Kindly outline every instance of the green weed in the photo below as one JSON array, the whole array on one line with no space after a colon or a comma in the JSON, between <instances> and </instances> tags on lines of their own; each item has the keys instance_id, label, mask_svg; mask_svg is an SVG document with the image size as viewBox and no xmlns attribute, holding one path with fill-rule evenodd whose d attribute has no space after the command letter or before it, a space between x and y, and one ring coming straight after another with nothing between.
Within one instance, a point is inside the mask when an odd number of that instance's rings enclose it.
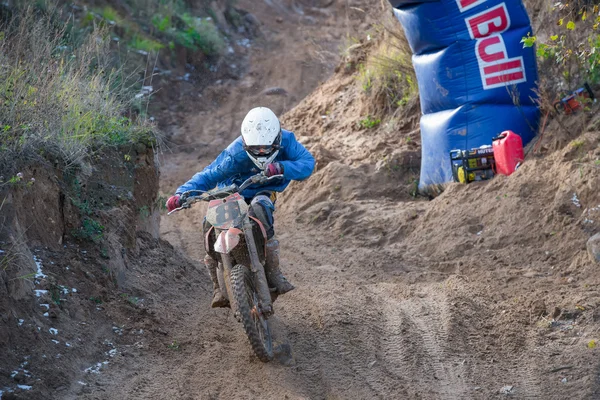
<instances>
[{"instance_id":1,"label":"green weed","mask_svg":"<svg viewBox=\"0 0 600 400\"><path fill-rule=\"evenodd\" d=\"M75 238L82 240L89 240L98 243L103 240L103 233L105 229L103 225L96 221L87 217L83 219L81 227L73 231L72 234Z\"/></svg>"},{"instance_id":2,"label":"green weed","mask_svg":"<svg viewBox=\"0 0 600 400\"><path fill-rule=\"evenodd\" d=\"M163 195L159 195L156 200L155 205L160 211L167 211L166 204L168 197Z\"/></svg>"},{"instance_id":3,"label":"green weed","mask_svg":"<svg viewBox=\"0 0 600 400\"><path fill-rule=\"evenodd\" d=\"M363 65L365 64L360 64L358 68L359 78L363 91L368 92L372 89L373 85L373 79L372 72Z\"/></svg>"},{"instance_id":4,"label":"green weed","mask_svg":"<svg viewBox=\"0 0 600 400\"><path fill-rule=\"evenodd\" d=\"M381 119L377 118L374 118L370 116L367 116L367 117L359 121L359 126L366 129L372 129L376 127L381 123Z\"/></svg>"},{"instance_id":5,"label":"green weed","mask_svg":"<svg viewBox=\"0 0 600 400\"><path fill-rule=\"evenodd\" d=\"M174 32L175 41L184 47L196 50L200 50L208 56L217 56L221 54L225 48L225 42L218 29L212 19L196 18L186 13L180 17L185 24L185 29Z\"/></svg>"},{"instance_id":6,"label":"green weed","mask_svg":"<svg viewBox=\"0 0 600 400\"><path fill-rule=\"evenodd\" d=\"M30 187L34 184L35 180L36 179L32 178L28 180L24 180L23 174L21 173L17 173L16 175L12 176L6 181L4 181L4 177L0 176L0 188L4 186L19 187Z\"/></svg>"},{"instance_id":7,"label":"green weed","mask_svg":"<svg viewBox=\"0 0 600 400\"><path fill-rule=\"evenodd\" d=\"M113 8L109 6L105 6L99 13L105 20L110 21L117 23L120 22L121 19L117 11Z\"/></svg>"},{"instance_id":8,"label":"green weed","mask_svg":"<svg viewBox=\"0 0 600 400\"><path fill-rule=\"evenodd\" d=\"M16 261L20 259L22 255L19 254L15 252L15 246L13 245L10 249L6 250L1 254L0 255L0 270L5 271L7 270L9 266L14 265Z\"/></svg>"},{"instance_id":9,"label":"green weed","mask_svg":"<svg viewBox=\"0 0 600 400\"><path fill-rule=\"evenodd\" d=\"M360 59L355 77L362 90L368 94L371 98L367 112L377 116L388 116L394 113L396 109L408 105L411 98L417 97L418 89L415 73L412 64L410 47L402 31L395 22L375 26L372 32L367 36L367 40L348 46L346 52L349 56L353 49L369 48L368 55L362 55ZM364 52L366 50L356 50Z\"/></svg>"},{"instance_id":10,"label":"green weed","mask_svg":"<svg viewBox=\"0 0 600 400\"><path fill-rule=\"evenodd\" d=\"M60 286L55 284L51 284L49 290L50 295L52 300L55 304L60 306L61 302L61 298L60 297L62 290Z\"/></svg>"},{"instance_id":11,"label":"green weed","mask_svg":"<svg viewBox=\"0 0 600 400\"><path fill-rule=\"evenodd\" d=\"M29 280L35 278L36 274L37 273L32 273L24 275L14 278L15 279Z\"/></svg>"},{"instance_id":12,"label":"green weed","mask_svg":"<svg viewBox=\"0 0 600 400\"><path fill-rule=\"evenodd\" d=\"M411 99L417 95L418 89L408 50L400 50L398 44L396 46L385 44L378 51L372 62L371 70L375 82L374 85L376 91L383 94L385 98L385 107L389 113L394 108L406 106Z\"/></svg>"},{"instance_id":13,"label":"green weed","mask_svg":"<svg viewBox=\"0 0 600 400\"><path fill-rule=\"evenodd\" d=\"M536 36L528 35L520 40L524 47L532 47L536 45L538 58L543 62L548 60L548 65L552 66L556 73L555 77L561 77L568 83L581 79L585 80L592 84L600 83L600 35L599 30L600 24L599 5L586 5L581 2L566 3L558 2L552 9L556 23L555 31L543 42ZM582 32L585 32L583 41L581 40Z\"/></svg>"},{"instance_id":14,"label":"green weed","mask_svg":"<svg viewBox=\"0 0 600 400\"><path fill-rule=\"evenodd\" d=\"M133 11L135 17L142 18L159 14L167 15L171 16L183 13L188 7L185 0L124 0L130 7ZM206 3L206 0L201 0L200 3Z\"/></svg>"},{"instance_id":15,"label":"green weed","mask_svg":"<svg viewBox=\"0 0 600 400\"><path fill-rule=\"evenodd\" d=\"M412 182L411 187L409 193L411 197L415 198L418 196L419 192L418 183L419 185L419 181L420 180L416 179Z\"/></svg>"},{"instance_id":16,"label":"green weed","mask_svg":"<svg viewBox=\"0 0 600 400\"><path fill-rule=\"evenodd\" d=\"M143 37L139 35L135 35L130 42L129 46L135 49L143 51L149 53L155 53L159 51L165 47L162 43L152 39Z\"/></svg>"},{"instance_id":17,"label":"green weed","mask_svg":"<svg viewBox=\"0 0 600 400\"><path fill-rule=\"evenodd\" d=\"M152 23L155 28L160 32L166 32L171 26L171 18L169 15L165 16L159 15L155 15L152 19Z\"/></svg>"},{"instance_id":18,"label":"green weed","mask_svg":"<svg viewBox=\"0 0 600 400\"><path fill-rule=\"evenodd\" d=\"M352 55L353 50L360 48L361 44L361 42L359 38L354 36L346 36L344 41L341 46L340 44L339 51L340 49L340 55L344 58L350 58Z\"/></svg>"},{"instance_id":19,"label":"green weed","mask_svg":"<svg viewBox=\"0 0 600 400\"><path fill-rule=\"evenodd\" d=\"M142 218L143 219L147 219L150 215L150 211L148 206L142 206L139 210L140 215Z\"/></svg>"},{"instance_id":20,"label":"green weed","mask_svg":"<svg viewBox=\"0 0 600 400\"><path fill-rule=\"evenodd\" d=\"M232 25L237 28L241 26L242 24L242 17L238 11L234 8L233 7L229 7L225 12L224 16L225 16L226 20ZM215 13L212 9L208 9L208 13L211 17L213 20L217 20L217 17Z\"/></svg>"},{"instance_id":21,"label":"green weed","mask_svg":"<svg viewBox=\"0 0 600 400\"><path fill-rule=\"evenodd\" d=\"M102 247L100 250L100 254L102 258L106 259L110 259L107 248L106 247Z\"/></svg>"},{"instance_id":22,"label":"green weed","mask_svg":"<svg viewBox=\"0 0 600 400\"><path fill-rule=\"evenodd\" d=\"M28 9L19 13L0 28L0 92L0 146L7 159L26 156L51 157L64 163L65 168L81 166L93 151L103 147L154 137L154 128L140 119L133 121L122 118L133 96L129 89L128 78L124 76L123 70L116 66L110 50L110 35L106 28L89 28L90 35L74 35L72 25L62 22L58 16ZM113 17L109 9L104 13L109 17Z\"/></svg>"},{"instance_id":23,"label":"green weed","mask_svg":"<svg viewBox=\"0 0 600 400\"><path fill-rule=\"evenodd\" d=\"M407 93L401 99L396 102L396 105L399 107L403 107L407 105L409 101L413 94Z\"/></svg>"}]
</instances>

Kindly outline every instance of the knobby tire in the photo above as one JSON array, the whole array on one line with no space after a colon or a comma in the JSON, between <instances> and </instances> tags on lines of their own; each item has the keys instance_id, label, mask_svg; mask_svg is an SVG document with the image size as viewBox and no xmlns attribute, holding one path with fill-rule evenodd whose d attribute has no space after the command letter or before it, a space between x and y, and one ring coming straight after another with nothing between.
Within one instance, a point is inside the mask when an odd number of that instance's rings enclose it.
<instances>
[{"instance_id":1,"label":"knobby tire","mask_svg":"<svg viewBox=\"0 0 600 400\"><path fill-rule=\"evenodd\" d=\"M232 291L244 328L254 352L261 361L268 362L273 359L273 347L270 329L268 322L264 317L260 318L253 316L252 310L258 302L258 294L254 286L254 279L250 270L245 266L237 264L231 269L231 275Z\"/></svg>"}]
</instances>

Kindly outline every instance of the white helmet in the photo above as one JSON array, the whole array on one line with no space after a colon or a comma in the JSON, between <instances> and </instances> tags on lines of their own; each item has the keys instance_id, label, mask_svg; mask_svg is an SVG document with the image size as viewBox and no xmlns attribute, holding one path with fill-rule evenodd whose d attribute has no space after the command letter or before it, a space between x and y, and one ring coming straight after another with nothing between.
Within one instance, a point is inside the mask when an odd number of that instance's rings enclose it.
<instances>
[{"instance_id":1,"label":"white helmet","mask_svg":"<svg viewBox=\"0 0 600 400\"><path fill-rule=\"evenodd\" d=\"M241 128L241 132L245 150L250 158L259 169L263 170L275 159L279 152L281 141L281 130L280 123L274 112L267 108L263 107L258 107L249 111L242 123Z\"/></svg>"}]
</instances>

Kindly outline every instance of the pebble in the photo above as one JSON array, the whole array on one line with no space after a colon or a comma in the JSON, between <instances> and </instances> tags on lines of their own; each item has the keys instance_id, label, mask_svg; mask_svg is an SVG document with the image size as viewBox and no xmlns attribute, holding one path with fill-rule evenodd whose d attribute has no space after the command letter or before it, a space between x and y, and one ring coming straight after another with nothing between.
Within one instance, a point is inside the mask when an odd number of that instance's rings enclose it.
<instances>
[{"instance_id":1,"label":"pebble","mask_svg":"<svg viewBox=\"0 0 600 400\"><path fill-rule=\"evenodd\" d=\"M506 385L508 386L505 386L500 389L500 393L503 394L507 395L512 394L514 387L515 386L510 385Z\"/></svg>"},{"instance_id":2,"label":"pebble","mask_svg":"<svg viewBox=\"0 0 600 400\"><path fill-rule=\"evenodd\" d=\"M587 249L590 256L592 260L599 264L600 264L600 233L597 233L597 234L593 236L588 240L587 245Z\"/></svg>"}]
</instances>

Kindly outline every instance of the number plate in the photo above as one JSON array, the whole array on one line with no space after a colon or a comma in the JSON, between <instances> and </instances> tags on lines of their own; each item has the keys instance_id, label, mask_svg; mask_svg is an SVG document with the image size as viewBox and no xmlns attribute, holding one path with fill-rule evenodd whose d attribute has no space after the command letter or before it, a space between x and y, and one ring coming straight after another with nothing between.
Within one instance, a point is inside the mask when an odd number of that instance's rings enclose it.
<instances>
[{"instance_id":1,"label":"number plate","mask_svg":"<svg viewBox=\"0 0 600 400\"><path fill-rule=\"evenodd\" d=\"M222 229L228 229L232 227L239 227L242 225L244 216L248 210L248 206L242 196L238 194L234 194L224 199L214 200L209 202L209 208L207 214L207 221L213 226Z\"/></svg>"}]
</instances>

